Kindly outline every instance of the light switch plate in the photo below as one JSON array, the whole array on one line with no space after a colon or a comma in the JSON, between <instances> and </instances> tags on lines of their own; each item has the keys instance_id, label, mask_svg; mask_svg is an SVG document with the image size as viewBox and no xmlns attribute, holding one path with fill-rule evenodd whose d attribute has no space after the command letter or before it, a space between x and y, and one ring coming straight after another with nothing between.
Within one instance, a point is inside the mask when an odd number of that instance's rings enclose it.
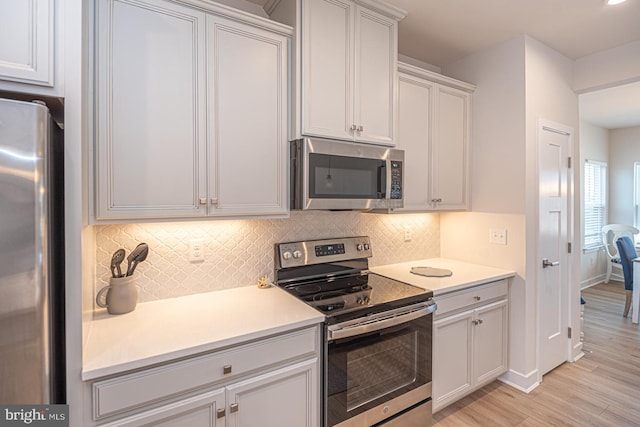
<instances>
[{"instance_id":1,"label":"light switch plate","mask_svg":"<svg viewBox=\"0 0 640 427\"><path fill-rule=\"evenodd\" d=\"M505 229L490 229L489 242L489 243L494 244L507 245L507 230Z\"/></svg>"}]
</instances>

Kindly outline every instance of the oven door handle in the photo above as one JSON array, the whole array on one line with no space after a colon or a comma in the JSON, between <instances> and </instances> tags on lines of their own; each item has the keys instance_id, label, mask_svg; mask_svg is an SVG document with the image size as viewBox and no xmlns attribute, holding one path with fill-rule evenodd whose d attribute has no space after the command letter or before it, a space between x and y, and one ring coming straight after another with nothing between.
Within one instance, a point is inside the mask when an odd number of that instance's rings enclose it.
<instances>
[{"instance_id":1,"label":"oven door handle","mask_svg":"<svg viewBox=\"0 0 640 427\"><path fill-rule=\"evenodd\" d=\"M354 323L353 321L340 324L332 325L328 327L328 340L330 341L338 339L347 338L380 330L408 322L435 312L437 308L435 302L430 301L429 303L413 306L389 313L382 313L383 315L373 319L367 319Z\"/></svg>"}]
</instances>

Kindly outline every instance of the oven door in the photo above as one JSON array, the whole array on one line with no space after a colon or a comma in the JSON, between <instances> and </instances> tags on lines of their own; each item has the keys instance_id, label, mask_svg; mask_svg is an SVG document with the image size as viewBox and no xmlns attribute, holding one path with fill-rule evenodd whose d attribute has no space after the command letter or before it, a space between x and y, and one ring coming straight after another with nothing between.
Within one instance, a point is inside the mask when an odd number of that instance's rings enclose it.
<instances>
[{"instance_id":1,"label":"oven door","mask_svg":"<svg viewBox=\"0 0 640 427\"><path fill-rule=\"evenodd\" d=\"M292 154L295 161L291 175L295 209L376 209L395 207L402 207L402 162L405 156L402 151L386 147L372 146L312 138L307 138L292 142Z\"/></svg>"},{"instance_id":2,"label":"oven door","mask_svg":"<svg viewBox=\"0 0 640 427\"><path fill-rule=\"evenodd\" d=\"M436 305L430 301L385 312L337 325L328 325L327 330L327 347L325 387L325 406L327 426L352 426L373 425L402 412L415 405L429 401L431 396L432 352L432 320Z\"/></svg>"}]
</instances>

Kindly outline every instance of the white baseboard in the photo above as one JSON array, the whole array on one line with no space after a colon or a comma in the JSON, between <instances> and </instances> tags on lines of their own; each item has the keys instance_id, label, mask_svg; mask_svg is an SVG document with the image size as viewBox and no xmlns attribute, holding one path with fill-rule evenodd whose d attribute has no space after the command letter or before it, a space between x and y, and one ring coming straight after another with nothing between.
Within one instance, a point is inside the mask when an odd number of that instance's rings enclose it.
<instances>
[{"instance_id":1,"label":"white baseboard","mask_svg":"<svg viewBox=\"0 0 640 427\"><path fill-rule=\"evenodd\" d=\"M519 390L523 392L528 394L533 390L540 384L538 381L538 370L536 369L528 374L524 374L511 370L510 370L497 379L498 380Z\"/></svg>"},{"instance_id":2,"label":"white baseboard","mask_svg":"<svg viewBox=\"0 0 640 427\"><path fill-rule=\"evenodd\" d=\"M602 274L585 280L580 283L580 289L583 290L590 287L603 282L606 276L605 274ZM615 279L614 274L613 276L612 274L611 279Z\"/></svg>"}]
</instances>

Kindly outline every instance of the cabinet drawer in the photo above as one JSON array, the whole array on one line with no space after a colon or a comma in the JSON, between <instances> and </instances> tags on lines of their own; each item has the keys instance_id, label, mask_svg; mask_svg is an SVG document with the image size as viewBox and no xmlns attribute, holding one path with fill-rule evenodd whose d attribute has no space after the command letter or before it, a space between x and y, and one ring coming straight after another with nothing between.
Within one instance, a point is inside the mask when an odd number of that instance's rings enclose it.
<instances>
[{"instance_id":1,"label":"cabinet drawer","mask_svg":"<svg viewBox=\"0 0 640 427\"><path fill-rule=\"evenodd\" d=\"M94 383L93 388L93 416L95 420L136 408L148 403L159 401L211 384L272 366L310 354L316 353L318 349L318 328L314 327L197 357L150 369Z\"/></svg>"},{"instance_id":2,"label":"cabinet drawer","mask_svg":"<svg viewBox=\"0 0 640 427\"><path fill-rule=\"evenodd\" d=\"M508 292L508 284L506 279L496 282L494 282L469 289L434 298L437 305L436 318L450 312L486 303L488 301L502 297L506 297Z\"/></svg>"}]
</instances>

